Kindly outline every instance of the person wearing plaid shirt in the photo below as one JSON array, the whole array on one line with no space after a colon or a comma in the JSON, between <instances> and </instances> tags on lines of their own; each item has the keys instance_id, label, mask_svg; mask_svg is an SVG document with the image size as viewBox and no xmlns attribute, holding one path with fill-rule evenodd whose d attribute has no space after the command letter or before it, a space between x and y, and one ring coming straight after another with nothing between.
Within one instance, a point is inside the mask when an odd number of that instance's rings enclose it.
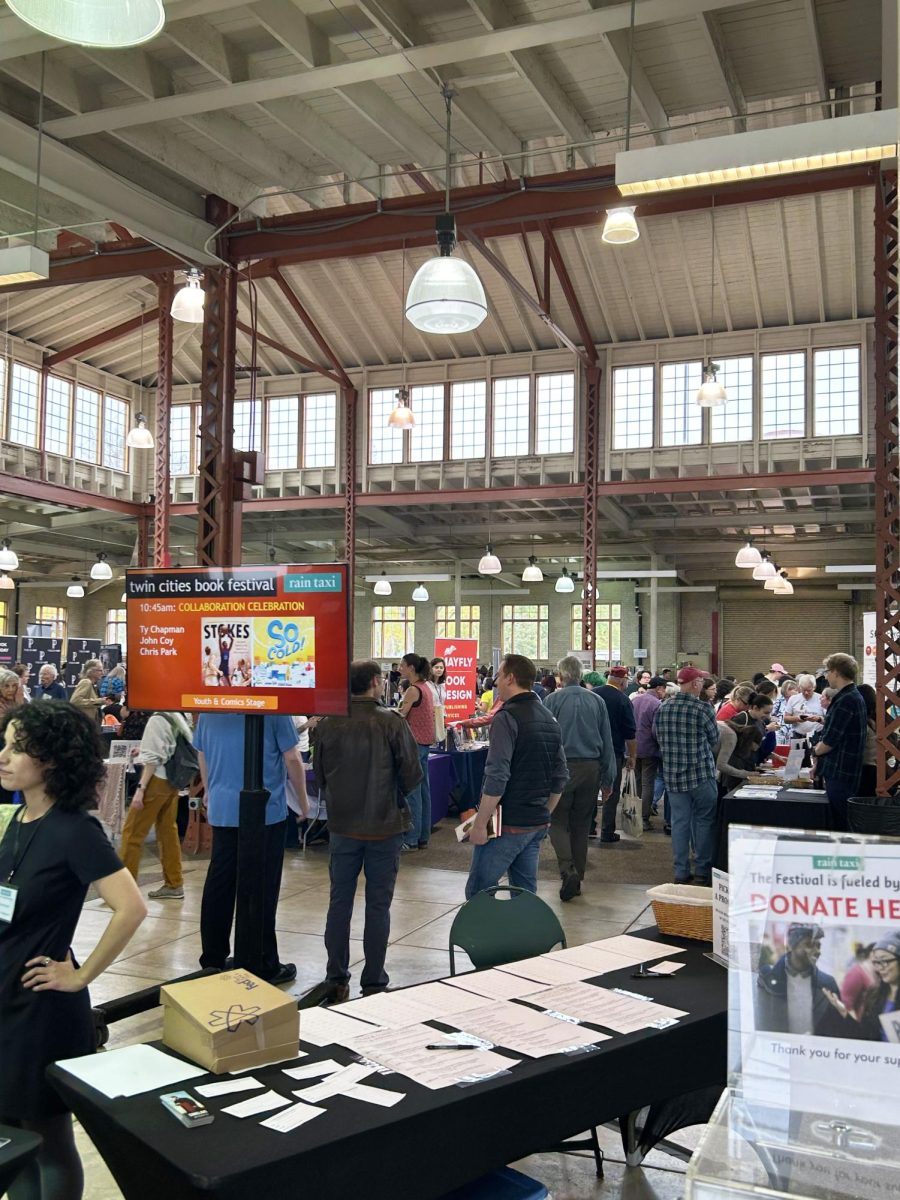
<instances>
[{"instance_id":1,"label":"person wearing plaid shirt","mask_svg":"<svg viewBox=\"0 0 900 1200\"><path fill-rule=\"evenodd\" d=\"M693 882L707 887L711 882L717 800L715 758L719 735L712 707L699 699L705 674L693 667L685 667L678 671L677 680L682 692L661 704L656 714L654 726L662 757L662 768L671 807L672 847L676 883L691 883L690 851L693 843L695 860Z\"/></svg>"},{"instance_id":2,"label":"person wearing plaid shirt","mask_svg":"<svg viewBox=\"0 0 900 1200\"><path fill-rule=\"evenodd\" d=\"M811 750L815 760L814 774L823 779L836 831L846 831L848 818L847 801L858 792L867 737L867 716L865 702L856 685L858 661L848 654L836 653L823 660L828 686L836 691L827 709L820 739Z\"/></svg>"}]
</instances>

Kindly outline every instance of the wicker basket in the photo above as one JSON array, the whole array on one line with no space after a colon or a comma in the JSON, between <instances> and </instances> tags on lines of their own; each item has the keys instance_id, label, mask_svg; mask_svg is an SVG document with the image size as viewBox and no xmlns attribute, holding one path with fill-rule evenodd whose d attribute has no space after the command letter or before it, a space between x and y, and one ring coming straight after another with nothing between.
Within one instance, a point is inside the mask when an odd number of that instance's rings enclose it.
<instances>
[{"instance_id":1,"label":"wicker basket","mask_svg":"<svg viewBox=\"0 0 900 1200\"><path fill-rule=\"evenodd\" d=\"M646 893L651 901L658 929L664 935L704 941L713 941L713 916L712 893L711 888L680 884L665 884L649 889Z\"/></svg>"}]
</instances>

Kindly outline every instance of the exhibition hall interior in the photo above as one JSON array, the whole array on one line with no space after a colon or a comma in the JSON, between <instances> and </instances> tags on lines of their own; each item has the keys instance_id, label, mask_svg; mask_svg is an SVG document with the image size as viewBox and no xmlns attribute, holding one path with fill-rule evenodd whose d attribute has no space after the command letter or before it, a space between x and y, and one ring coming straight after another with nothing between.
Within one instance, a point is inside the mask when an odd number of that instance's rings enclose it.
<instances>
[{"instance_id":1,"label":"exhibition hall interior","mask_svg":"<svg viewBox=\"0 0 900 1200\"><path fill-rule=\"evenodd\" d=\"M872 1096L900 1112L889 1052L900 1039L900 800L900 400L898 396L898 0L0 0L0 1078L0 1194L15 1200L129 1199L316 1195L419 1200L723 1200L761 1194L831 1200L882 1196L900 1184L900 1131Z\"/></svg>"}]
</instances>

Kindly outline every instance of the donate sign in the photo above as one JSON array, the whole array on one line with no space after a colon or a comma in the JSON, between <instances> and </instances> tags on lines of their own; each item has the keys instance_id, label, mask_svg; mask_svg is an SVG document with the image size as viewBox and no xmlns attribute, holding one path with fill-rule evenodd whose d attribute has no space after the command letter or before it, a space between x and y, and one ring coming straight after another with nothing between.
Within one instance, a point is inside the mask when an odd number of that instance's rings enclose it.
<instances>
[{"instance_id":1,"label":"donate sign","mask_svg":"<svg viewBox=\"0 0 900 1200\"><path fill-rule=\"evenodd\" d=\"M445 684L444 719L447 724L466 719L471 716L476 706L476 686L478 641L474 639L435 638L434 656L443 658L445 663Z\"/></svg>"}]
</instances>

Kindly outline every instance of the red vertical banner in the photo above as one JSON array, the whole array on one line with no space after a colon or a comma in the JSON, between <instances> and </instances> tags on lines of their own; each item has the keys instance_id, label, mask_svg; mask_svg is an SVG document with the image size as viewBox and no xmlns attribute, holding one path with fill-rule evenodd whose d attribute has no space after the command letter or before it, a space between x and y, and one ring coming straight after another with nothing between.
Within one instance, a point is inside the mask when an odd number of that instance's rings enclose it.
<instances>
[{"instance_id":1,"label":"red vertical banner","mask_svg":"<svg viewBox=\"0 0 900 1200\"><path fill-rule=\"evenodd\" d=\"M469 718L476 708L476 686L478 641L474 639L435 638L434 655L445 661L445 684L444 717L445 725Z\"/></svg>"}]
</instances>

